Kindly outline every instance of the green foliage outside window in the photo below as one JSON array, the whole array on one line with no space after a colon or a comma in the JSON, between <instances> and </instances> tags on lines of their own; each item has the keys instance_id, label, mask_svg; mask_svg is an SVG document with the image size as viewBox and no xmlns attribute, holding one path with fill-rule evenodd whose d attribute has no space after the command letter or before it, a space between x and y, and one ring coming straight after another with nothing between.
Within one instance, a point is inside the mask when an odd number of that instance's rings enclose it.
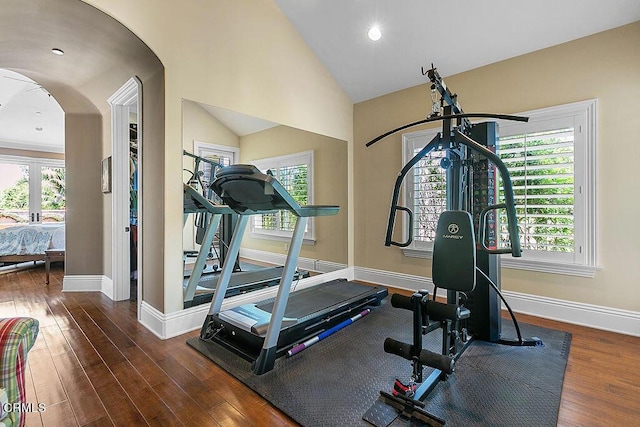
<instances>
[{"instance_id":1,"label":"green foliage outside window","mask_svg":"<svg viewBox=\"0 0 640 427\"><path fill-rule=\"evenodd\" d=\"M444 171L440 166L440 161L446 154L442 151L433 151L425 158L419 161L414 167L414 205L413 209L415 218L414 224L413 237L416 240L427 241L433 241L435 237L437 222L440 215L446 208L446 180ZM418 150L417 148L414 154L417 154Z\"/></svg>"},{"instance_id":2,"label":"green foliage outside window","mask_svg":"<svg viewBox=\"0 0 640 427\"><path fill-rule=\"evenodd\" d=\"M11 187L7 188L0 193L0 208L3 210L21 210L28 209L29 203L29 185L28 178L22 177Z\"/></svg>"},{"instance_id":3,"label":"green foliage outside window","mask_svg":"<svg viewBox=\"0 0 640 427\"><path fill-rule=\"evenodd\" d=\"M65 208L65 168L56 168L51 167L42 169L42 209L47 210L59 210Z\"/></svg>"},{"instance_id":4,"label":"green foliage outside window","mask_svg":"<svg viewBox=\"0 0 640 427\"><path fill-rule=\"evenodd\" d=\"M64 220L64 214L60 214L60 211L64 211L66 206L65 199L65 168L45 167L42 170L41 205L43 219ZM0 211L5 216L12 218L18 222L28 222L27 216L29 209L29 166L22 166L22 177L17 180L13 186L7 188L0 192Z\"/></svg>"},{"instance_id":5,"label":"green foliage outside window","mask_svg":"<svg viewBox=\"0 0 640 427\"><path fill-rule=\"evenodd\" d=\"M291 195L296 202L301 205L308 205L308 168L306 164L299 164L301 165L288 166L277 169L271 169L274 176ZM285 212L278 212L262 215L261 223L257 227L267 230L274 230L293 231L295 223L295 216L286 210Z\"/></svg>"},{"instance_id":6,"label":"green foliage outside window","mask_svg":"<svg viewBox=\"0 0 640 427\"><path fill-rule=\"evenodd\" d=\"M522 248L539 251L574 252L574 161L573 128L558 130L511 136L500 140L499 155L509 169L514 189L516 209ZM501 233L503 240L507 239L506 229L502 228ZM501 223L506 224L506 218L501 217Z\"/></svg>"}]
</instances>

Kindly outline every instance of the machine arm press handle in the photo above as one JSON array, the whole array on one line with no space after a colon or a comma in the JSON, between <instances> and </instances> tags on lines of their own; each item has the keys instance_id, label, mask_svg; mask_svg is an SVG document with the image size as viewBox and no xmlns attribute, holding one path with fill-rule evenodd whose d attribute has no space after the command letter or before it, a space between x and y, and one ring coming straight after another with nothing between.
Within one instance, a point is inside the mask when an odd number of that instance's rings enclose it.
<instances>
[{"instance_id":1,"label":"machine arm press handle","mask_svg":"<svg viewBox=\"0 0 640 427\"><path fill-rule=\"evenodd\" d=\"M507 208L507 204L499 204L485 207L481 212L479 220L480 234L479 238L482 248L487 252L493 254L502 254L513 253L512 248L499 248L493 249L488 247L486 243L487 219L488 214L490 211ZM496 230L496 235L498 234L498 230Z\"/></svg>"},{"instance_id":2,"label":"machine arm press handle","mask_svg":"<svg viewBox=\"0 0 640 427\"><path fill-rule=\"evenodd\" d=\"M513 257L521 257L521 249L517 222L513 188L511 178L508 170L506 166L499 156L492 151L477 142L468 136L458 131L455 131L456 141L465 145L471 149L487 157L496 167L500 173L503 183L504 197L505 203L501 206L506 210L507 218L507 224L511 249L506 253L511 253ZM495 209L495 207L489 206L482 211Z\"/></svg>"},{"instance_id":3,"label":"machine arm press handle","mask_svg":"<svg viewBox=\"0 0 640 427\"><path fill-rule=\"evenodd\" d=\"M412 167L431 151L435 149L439 145L440 139L440 133L432 139L432 141L419 151L402 169L399 173L394 186L388 223L385 242L385 246L392 246L407 247L412 243L413 235L413 213L408 207L398 206L398 201L404 178L408 174ZM392 240L393 231L395 222L395 218L397 209L408 213L409 224L407 241L403 242L396 242Z\"/></svg>"},{"instance_id":4,"label":"machine arm press handle","mask_svg":"<svg viewBox=\"0 0 640 427\"><path fill-rule=\"evenodd\" d=\"M407 247L412 243L413 225L413 212L409 208L402 206L392 205L389 219L389 223L387 229L387 233L385 239L385 245L390 246ZM409 225L409 230L407 240L404 242L397 242L391 239L392 237L395 219L395 214L397 210L403 211L407 213L408 217Z\"/></svg>"}]
</instances>

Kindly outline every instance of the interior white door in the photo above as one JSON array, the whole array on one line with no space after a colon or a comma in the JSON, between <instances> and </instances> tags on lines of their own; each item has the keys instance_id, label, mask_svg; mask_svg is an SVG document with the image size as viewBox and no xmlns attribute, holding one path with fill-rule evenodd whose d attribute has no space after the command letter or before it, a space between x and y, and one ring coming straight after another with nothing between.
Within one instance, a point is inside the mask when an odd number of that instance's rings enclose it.
<instances>
[{"instance_id":1,"label":"interior white door","mask_svg":"<svg viewBox=\"0 0 640 427\"><path fill-rule=\"evenodd\" d=\"M116 301L130 299L131 264L130 241L131 226L130 193L131 188L130 163L130 127L133 116L137 129L137 152L138 156L137 185L139 194L142 194L142 154L141 83L139 79L133 77L118 90L108 101L111 105L112 127L112 265L111 271L113 287L110 297ZM140 238L142 231L142 198L139 196L136 215L137 221L138 244L137 255L138 318L140 314L140 306L142 298L143 283L142 272L142 242Z\"/></svg>"}]
</instances>

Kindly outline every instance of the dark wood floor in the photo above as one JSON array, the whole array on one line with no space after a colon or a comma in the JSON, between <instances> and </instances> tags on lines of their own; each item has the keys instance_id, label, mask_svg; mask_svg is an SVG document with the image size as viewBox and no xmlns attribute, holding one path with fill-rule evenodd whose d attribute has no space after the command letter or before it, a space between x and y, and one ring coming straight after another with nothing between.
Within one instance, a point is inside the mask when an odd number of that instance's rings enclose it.
<instances>
[{"instance_id":1,"label":"dark wood floor","mask_svg":"<svg viewBox=\"0 0 640 427\"><path fill-rule=\"evenodd\" d=\"M62 267L54 264L50 287L44 286L44 269L40 267L18 272L0 273L0 317L31 316L40 320L41 331L28 359L27 385L29 402L47 404L44 412L27 414L28 426L94 426L105 425L128 426L144 425L227 426L281 426L296 425L289 418L185 344L185 340L198 334L194 332L168 340L161 340L136 322L136 304L128 301L114 303L100 293L61 293ZM640 339L526 316L519 316L522 321L571 332L573 337L559 415L559 426L578 426L640 425Z\"/></svg>"}]
</instances>

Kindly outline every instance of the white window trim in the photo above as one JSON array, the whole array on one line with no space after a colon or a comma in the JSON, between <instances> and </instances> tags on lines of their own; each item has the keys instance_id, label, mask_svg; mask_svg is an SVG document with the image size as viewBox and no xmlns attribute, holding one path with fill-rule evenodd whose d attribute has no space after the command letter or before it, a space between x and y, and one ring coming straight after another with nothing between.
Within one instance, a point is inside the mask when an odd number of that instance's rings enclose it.
<instances>
[{"instance_id":1,"label":"white window trim","mask_svg":"<svg viewBox=\"0 0 640 427\"><path fill-rule=\"evenodd\" d=\"M264 171L270 168L278 167L286 165L303 164L307 164L307 204L312 206L314 198L313 193L314 174L313 165L314 163L313 150L281 156L253 160L250 163L254 164L258 169ZM290 241L293 235L293 231L255 229L253 220L250 223L250 233L251 237L260 239L282 241ZM303 244L310 245L315 244L315 229L314 218L308 218L307 229L304 236Z\"/></svg>"},{"instance_id":2,"label":"white window trim","mask_svg":"<svg viewBox=\"0 0 640 427\"><path fill-rule=\"evenodd\" d=\"M233 155L234 162L237 162L239 158L240 149L234 146L230 146L194 140L193 145L194 154L199 155L203 151L208 151L221 152L232 153Z\"/></svg>"},{"instance_id":3,"label":"white window trim","mask_svg":"<svg viewBox=\"0 0 640 427\"><path fill-rule=\"evenodd\" d=\"M0 160L8 163L12 163L25 165L30 164L37 163L43 166L56 167L65 167L65 161L61 159L47 158L35 157L21 156L0 154Z\"/></svg>"},{"instance_id":4,"label":"white window trim","mask_svg":"<svg viewBox=\"0 0 640 427\"><path fill-rule=\"evenodd\" d=\"M230 163L233 164L239 162L240 153L240 149L237 147L211 143L195 140L193 140L193 154L204 158L211 154L216 155L222 155L222 157L228 156L231 160ZM195 159L188 159L191 163L190 170L192 170L195 163Z\"/></svg>"},{"instance_id":5,"label":"white window trim","mask_svg":"<svg viewBox=\"0 0 640 427\"><path fill-rule=\"evenodd\" d=\"M537 122L563 118L581 116L577 124L581 127L582 135L580 143L585 144L584 149L578 151L574 160L575 164L579 164L583 174L581 183L576 182L576 199L584 213L584 222L576 225L576 230L579 226L584 240L578 245L582 247L582 259L580 263L559 262L552 260L527 259L525 250L522 258L514 258L509 255L501 255L501 265L506 268L517 269L556 274L562 274L583 277L593 277L602 267L598 265L597 242L597 223L596 177L597 167L596 159L597 111L597 100L593 99L559 106L540 109L516 114L529 117L528 129L526 123L498 120L500 134L515 134L521 129L526 129L528 133L536 130L531 128ZM403 134L403 160L407 162L409 154L409 144L416 139L421 138L427 143L441 130L437 128ZM403 249L404 256L430 259L432 255L432 243L414 242L408 247ZM404 206L412 206L407 190L409 182L405 181L402 198ZM405 241L408 235L406 219L403 224L403 237ZM584 197L577 197L580 193Z\"/></svg>"}]
</instances>

